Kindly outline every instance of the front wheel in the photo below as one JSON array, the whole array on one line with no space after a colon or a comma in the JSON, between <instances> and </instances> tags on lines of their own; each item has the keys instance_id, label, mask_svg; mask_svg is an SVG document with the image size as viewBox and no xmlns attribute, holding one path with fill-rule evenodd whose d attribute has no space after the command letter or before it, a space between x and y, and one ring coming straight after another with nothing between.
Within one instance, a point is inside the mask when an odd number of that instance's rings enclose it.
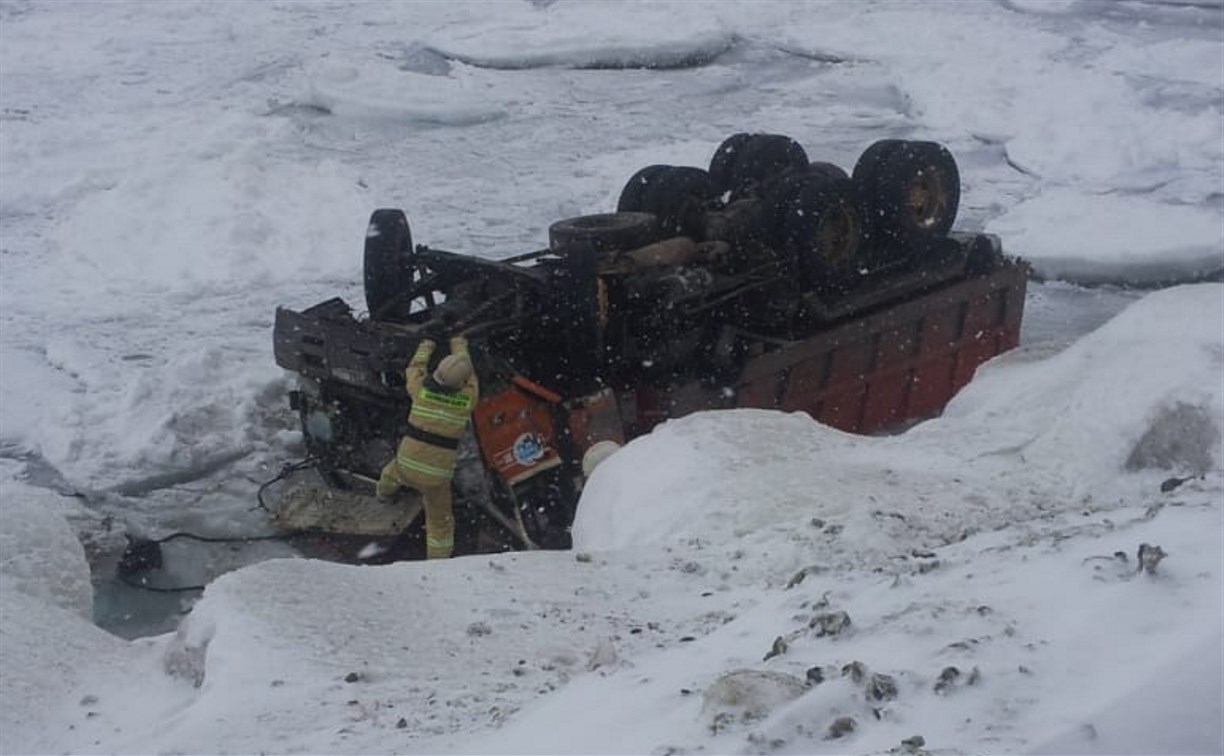
<instances>
[{"instance_id":1,"label":"front wheel","mask_svg":"<svg viewBox=\"0 0 1224 756\"><path fill-rule=\"evenodd\" d=\"M377 209L372 213L367 229L364 248L363 277L367 309L372 320L401 320L408 318L411 303L406 296L413 282L413 248L410 228L404 212L398 209Z\"/></svg>"}]
</instances>

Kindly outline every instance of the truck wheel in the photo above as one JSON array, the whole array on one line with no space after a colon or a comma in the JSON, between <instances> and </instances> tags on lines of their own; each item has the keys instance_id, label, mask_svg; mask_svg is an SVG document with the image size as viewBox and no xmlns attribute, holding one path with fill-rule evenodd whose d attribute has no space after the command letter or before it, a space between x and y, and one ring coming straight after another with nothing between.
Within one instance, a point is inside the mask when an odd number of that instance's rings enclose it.
<instances>
[{"instance_id":1,"label":"truck wheel","mask_svg":"<svg viewBox=\"0 0 1224 756\"><path fill-rule=\"evenodd\" d=\"M863 219L851 180L843 178L829 178L818 172L802 172L774 185L767 200L774 222L776 244L786 257L797 262L807 289L829 292L842 290L853 285L858 276L862 262L860 256L863 234Z\"/></svg>"},{"instance_id":2,"label":"truck wheel","mask_svg":"<svg viewBox=\"0 0 1224 756\"><path fill-rule=\"evenodd\" d=\"M785 224L788 214L794 210L790 205L795 199L801 189L809 184L835 180L847 180L848 176L844 170L834 164L825 162L813 162L801 168L787 170L767 180L761 188L764 211L761 216L764 227L765 238L778 248L785 233Z\"/></svg>"},{"instance_id":3,"label":"truck wheel","mask_svg":"<svg viewBox=\"0 0 1224 756\"><path fill-rule=\"evenodd\" d=\"M412 258L413 248L409 224L403 211L398 209L377 209L372 213L367 229L364 248L363 277L367 309L372 320L399 320L408 317L411 303L402 297L412 284L413 274Z\"/></svg>"},{"instance_id":4,"label":"truck wheel","mask_svg":"<svg viewBox=\"0 0 1224 756\"><path fill-rule=\"evenodd\" d=\"M829 179L848 179L850 178L846 171L840 167L832 163L826 162L811 162L807 168L807 172Z\"/></svg>"},{"instance_id":5,"label":"truck wheel","mask_svg":"<svg viewBox=\"0 0 1224 756\"><path fill-rule=\"evenodd\" d=\"M650 165L636 172L626 183L618 199L616 212L650 212L643 207L644 198L648 188L653 186L659 176L673 167L668 165Z\"/></svg>"},{"instance_id":6,"label":"truck wheel","mask_svg":"<svg viewBox=\"0 0 1224 756\"><path fill-rule=\"evenodd\" d=\"M852 177L857 185L863 185L872 181L880 171L880 166L885 158L898 147L905 144L905 140L890 139L886 140L879 140L870 145L862 154L858 160L853 170Z\"/></svg>"},{"instance_id":7,"label":"truck wheel","mask_svg":"<svg viewBox=\"0 0 1224 756\"><path fill-rule=\"evenodd\" d=\"M728 191L731 185L734 167L739 158L741 148L755 135L748 133L737 133L724 140L716 150L711 159L708 171L717 191L721 193Z\"/></svg>"},{"instance_id":8,"label":"truck wheel","mask_svg":"<svg viewBox=\"0 0 1224 756\"><path fill-rule=\"evenodd\" d=\"M896 250L919 249L949 232L955 220L960 198L959 172L954 158L944 146L933 142L885 140L874 144L863 153L854 169L853 178L867 217L872 220L868 235L878 252L885 246Z\"/></svg>"},{"instance_id":9,"label":"truck wheel","mask_svg":"<svg viewBox=\"0 0 1224 756\"><path fill-rule=\"evenodd\" d=\"M718 194L708 173L701 168L663 165L653 165L638 171L626 184L620 196L617 207L618 212L647 212L657 216L661 232L667 237L679 235L699 239L705 208Z\"/></svg>"},{"instance_id":10,"label":"truck wheel","mask_svg":"<svg viewBox=\"0 0 1224 756\"><path fill-rule=\"evenodd\" d=\"M599 252L632 250L660 240L659 224L655 215L643 212L619 212L581 216L558 221L552 224L549 229L550 249L559 250L576 243L591 243Z\"/></svg>"},{"instance_id":11,"label":"truck wheel","mask_svg":"<svg viewBox=\"0 0 1224 756\"><path fill-rule=\"evenodd\" d=\"M774 134L737 134L724 141L712 159L710 174L719 193L729 192L729 199L734 200L755 194L768 179L786 171L798 168L806 168L809 164L806 152L798 142L786 136Z\"/></svg>"}]
</instances>

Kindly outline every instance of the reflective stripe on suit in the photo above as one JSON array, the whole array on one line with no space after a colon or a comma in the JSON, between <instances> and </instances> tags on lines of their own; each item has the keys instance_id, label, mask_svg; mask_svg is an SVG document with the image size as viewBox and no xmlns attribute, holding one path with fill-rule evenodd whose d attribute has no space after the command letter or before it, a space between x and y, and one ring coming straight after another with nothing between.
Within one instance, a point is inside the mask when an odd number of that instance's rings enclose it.
<instances>
[{"instance_id":1,"label":"reflective stripe on suit","mask_svg":"<svg viewBox=\"0 0 1224 756\"><path fill-rule=\"evenodd\" d=\"M452 555L454 540L454 523L451 484L457 453L455 448L436 444L408 434L399 441L396 458L383 467L378 486L378 495L389 496L406 484L422 492L425 507L427 557L444 558ZM406 388L413 401L407 422L424 436L457 442L466 429L472 410L479 399L478 378L474 370L463 387L451 394L431 389L425 385L429 360L435 349L434 341L424 340L420 344L405 371ZM462 336L450 339L451 354L468 354L468 344Z\"/></svg>"}]
</instances>

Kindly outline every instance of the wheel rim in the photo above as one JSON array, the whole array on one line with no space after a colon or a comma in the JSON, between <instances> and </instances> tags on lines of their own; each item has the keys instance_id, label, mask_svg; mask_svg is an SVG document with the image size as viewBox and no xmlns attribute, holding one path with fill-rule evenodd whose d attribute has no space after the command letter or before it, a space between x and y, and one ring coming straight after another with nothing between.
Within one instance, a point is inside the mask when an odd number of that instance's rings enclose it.
<instances>
[{"instance_id":1,"label":"wheel rim","mask_svg":"<svg viewBox=\"0 0 1224 756\"><path fill-rule=\"evenodd\" d=\"M938 171L929 169L916 173L906 192L905 204L907 211L913 222L917 227L925 229L934 227L944 215L949 205L949 198L944 181Z\"/></svg>"},{"instance_id":2,"label":"wheel rim","mask_svg":"<svg viewBox=\"0 0 1224 756\"><path fill-rule=\"evenodd\" d=\"M830 266L842 266L852 259L861 233L857 217L844 203L839 203L821 217L816 230L817 254Z\"/></svg>"}]
</instances>

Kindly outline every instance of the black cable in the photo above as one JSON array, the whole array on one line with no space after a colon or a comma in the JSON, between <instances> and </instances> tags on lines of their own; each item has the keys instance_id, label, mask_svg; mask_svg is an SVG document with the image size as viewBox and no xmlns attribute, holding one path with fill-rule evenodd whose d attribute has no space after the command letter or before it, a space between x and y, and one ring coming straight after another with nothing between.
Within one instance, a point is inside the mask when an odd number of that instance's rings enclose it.
<instances>
[{"instance_id":1,"label":"black cable","mask_svg":"<svg viewBox=\"0 0 1224 756\"><path fill-rule=\"evenodd\" d=\"M119 581L132 588L153 592L164 593L172 593L202 591L207 587L203 585L194 586L162 587L154 586L136 582L123 573L118 573Z\"/></svg>"},{"instance_id":2,"label":"black cable","mask_svg":"<svg viewBox=\"0 0 1224 756\"><path fill-rule=\"evenodd\" d=\"M161 566L160 544L177 539L187 539L207 543L247 543L261 541L290 540L296 536L292 533L282 533L252 536L205 536L183 531L178 531L158 539L131 539L116 575L123 584L136 589L162 593L192 592L205 590L203 585L164 587L149 585L130 576L134 571ZM271 514L263 499L264 490L291 474L315 465L317 460L309 456L302 461L285 465L275 477L261 485L257 492L258 507ZM124 565L130 555L133 559L130 566ZM147 552L137 556L136 552Z\"/></svg>"},{"instance_id":3,"label":"black cable","mask_svg":"<svg viewBox=\"0 0 1224 756\"><path fill-rule=\"evenodd\" d=\"M309 456L299 462L285 465L277 476L260 485L257 491L257 497L258 507L271 515L271 511L266 505L263 497L266 489L293 473L316 465L318 461L314 458Z\"/></svg>"},{"instance_id":4,"label":"black cable","mask_svg":"<svg viewBox=\"0 0 1224 756\"><path fill-rule=\"evenodd\" d=\"M292 534L285 533L254 536L233 536L223 537L203 536L188 532L176 532L152 542L160 544L175 539L182 538L209 543L232 543L277 540L285 540L291 538Z\"/></svg>"},{"instance_id":5,"label":"black cable","mask_svg":"<svg viewBox=\"0 0 1224 756\"><path fill-rule=\"evenodd\" d=\"M205 586L201 585L166 587L149 585L130 576L136 569L143 573L150 567L161 567L161 558L159 544L178 538L184 538L209 543L243 543L259 541L288 540L295 536L291 533L274 534L258 536L218 537L202 536L186 532L176 532L155 541L149 540L143 541L143 548L151 547L157 552L156 560L151 564L146 563L137 568L125 568L123 563L133 548L131 544L117 571L117 576L121 582L132 588L161 593L172 593L198 591L204 590Z\"/></svg>"}]
</instances>

